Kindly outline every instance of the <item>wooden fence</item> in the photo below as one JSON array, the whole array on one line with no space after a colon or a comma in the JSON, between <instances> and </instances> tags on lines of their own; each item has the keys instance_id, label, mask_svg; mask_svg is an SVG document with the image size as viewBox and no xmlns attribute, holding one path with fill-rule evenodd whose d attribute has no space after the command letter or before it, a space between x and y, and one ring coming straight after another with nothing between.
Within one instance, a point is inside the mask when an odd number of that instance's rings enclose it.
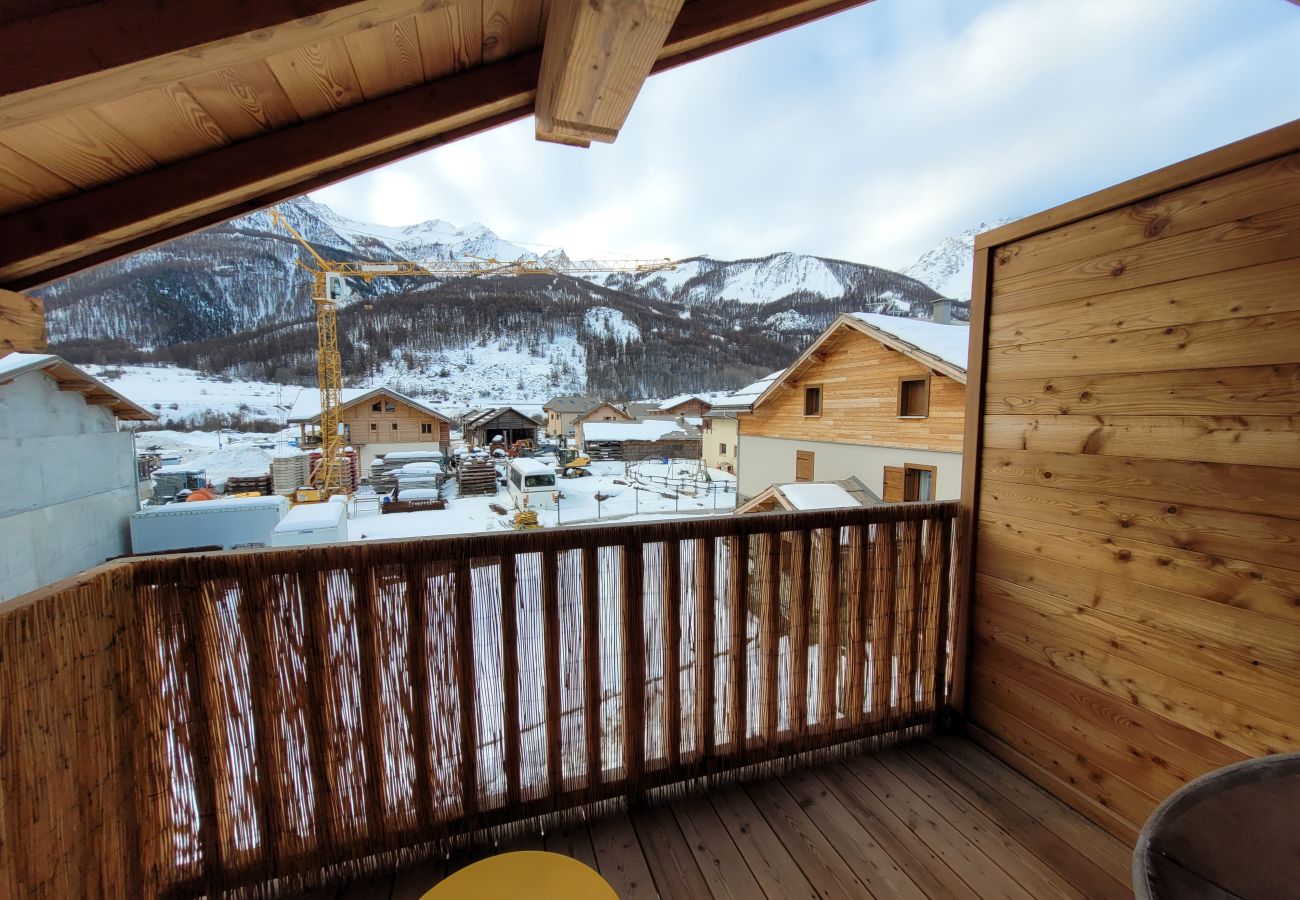
<instances>
[{"instance_id":1,"label":"wooden fence","mask_svg":"<svg viewBox=\"0 0 1300 900\"><path fill-rule=\"evenodd\" d=\"M475 831L780 760L853 740L925 731L945 711L949 689L955 504L908 504L888 507L121 561L0 608L0 895L41 898L234 895L276 896L332 878L349 878L437 853Z\"/></svg>"}]
</instances>

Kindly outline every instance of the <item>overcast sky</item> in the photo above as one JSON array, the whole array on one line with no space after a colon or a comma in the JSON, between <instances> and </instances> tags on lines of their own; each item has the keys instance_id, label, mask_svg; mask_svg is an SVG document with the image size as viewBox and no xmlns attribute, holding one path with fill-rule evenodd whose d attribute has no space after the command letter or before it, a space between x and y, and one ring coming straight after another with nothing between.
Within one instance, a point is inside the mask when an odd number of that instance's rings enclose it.
<instances>
[{"instance_id":1,"label":"overcast sky","mask_svg":"<svg viewBox=\"0 0 1300 900\"><path fill-rule=\"evenodd\" d=\"M729 260L791 250L900 268L946 237L993 218L1019 217L1300 117L1300 8L1283 0L876 0L864 6L650 78L616 143L584 150L536 142L532 118L400 162L312 194L349 218L397 226L439 217L460 225L480 221L505 239L566 248L572 257L708 255Z\"/></svg>"}]
</instances>

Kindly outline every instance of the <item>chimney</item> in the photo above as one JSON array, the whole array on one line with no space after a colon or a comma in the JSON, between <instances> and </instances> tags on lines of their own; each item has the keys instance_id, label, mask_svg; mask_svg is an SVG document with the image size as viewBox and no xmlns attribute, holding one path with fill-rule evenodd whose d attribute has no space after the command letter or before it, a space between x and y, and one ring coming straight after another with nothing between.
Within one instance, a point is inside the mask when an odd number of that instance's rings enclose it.
<instances>
[{"instance_id":1,"label":"chimney","mask_svg":"<svg viewBox=\"0 0 1300 900\"><path fill-rule=\"evenodd\" d=\"M947 298L941 298L932 303L931 314L932 321L939 324L951 324L951 300Z\"/></svg>"}]
</instances>

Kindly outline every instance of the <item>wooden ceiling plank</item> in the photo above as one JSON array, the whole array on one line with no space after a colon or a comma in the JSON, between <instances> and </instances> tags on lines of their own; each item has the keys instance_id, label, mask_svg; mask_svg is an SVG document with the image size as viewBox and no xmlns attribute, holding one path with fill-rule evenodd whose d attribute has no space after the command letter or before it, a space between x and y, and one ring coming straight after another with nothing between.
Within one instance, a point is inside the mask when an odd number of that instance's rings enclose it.
<instances>
[{"instance_id":1,"label":"wooden ceiling plank","mask_svg":"<svg viewBox=\"0 0 1300 900\"><path fill-rule=\"evenodd\" d=\"M93 3L32 18L0 22L0 47L42 47L41 54L20 53L0 54L0 128L36 121L64 111L97 105L137 91L179 82L206 72L239 65L415 14L424 4L421 0L260 0L233 5L202 0L160 3L155 0L99 0Z\"/></svg>"},{"instance_id":2,"label":"wooden ceiling plank","mask_svg":"<svg viewBox=\"0 0 1300 900\"><path fill-rule=\"evenodd\" d=\"M373 28L348 35L343 39L365 99L371 100L418 85L425 80L417 28L414 16L394 22L378 25Z\"/></svg>"},{"instance_id":3,"label":"wooden ceiling plank","mask_svg":"<svg viewBox=\"0 0 1300 900\"><path fill-rule=\"evenodd\" d=\"M533 49L539 46L538 37L542 28L541 11L541 0L483 0L483 42L482 59L484 63L496 62Z\"/></svg>"},{"instance_id":4,"label":"wooden ceiling plank","mask_svg":"<svg viewBox=\"0 0 1300 900\"><path fill-rule=\"evenodd\" d=\"M77 188L72 183L24 156L0 140L0 215L12 210L30 206L76 192Z\"/></svg>"},{"instance_id":5,"label":"wooden ceiling plank","mask_svg":"<svg viewBox=\"0 0 1300 900\"><path fill-rule=\"evenodd\" d=\"M127 97L95 108L97 115L134 143L144 149L153 160L164 163L196 155L228 144L231 140L205 108L182 85L175 84Z\"/></svg>"},{"instance_id":6,"label":"wooden ceiling plank","mask_svg":"<svg viewBox=\"0 0 1300 900\"><path fill-rule=\"evenodd\" d=\"M477 132L529 115L540 67L540 53L536 52L468 72L231 146L102 188L0 217L0 285L21 290L246 213ZM736 32L734 22L749 22L766 34L867 1L832 0L812 9L807 2L788 4L789 15L784 20L773 14L780 0L710 0L688 3L678 17L653 71L660 71L747 40L750 32Z\"/></svg>"},{"instance_id":7,"label":"wooden ceiling plank","mask_svg":"<svg viewBox=\"0 0 1300 900\"><path fill-rule=\"evenodd\" d=\"M683 0L552 0L536 106L537 136L544 141L559 136L612 143L622 127L643 84L658 57L683 4Z\"/></svg>"},{"instance_id":8,"label":"wooden ceiling plank","mask_svg":"<svg viewBox=\"0 0 1300 900\"><path fill-rule=\"evenodd\" d=\"M437 7L416 17L425 81L431 81L480 65L483 51L483 0L462 0Z\"/></svg>"},{"instance_id":9,"label":"wooden ceiling plank","mask_svg":"<svg viewBox=\"0 0 1300 900\"><path fill-rule=\"evenodd\" d=\"M29 159L40 160L42 165L78 188L85 189L121 179L155 167L157 162L142 149L90 110L81 110L58 118L0 132L0 141Z\"/></svg>"},{"instance_id":10,"label":"wooden ceiling plank","mask_svg":"<svg viewBox=\"0 0 1300 900\"><path fill-rule=\"evenodd\" d=\"M232 140L243 140L264 132L296 124L300 120L285 92L264 60L258 60L232 68L224 68L199 75L181 83Z\"/></svg>"},{"instance_id":11,"label":"wooden ceiling plank","mask_svg":"<svg viewBox=\"0 0 1300 900\"><path fill-rule=\"evenodd\" d=\"M326 42L309 44L291 51L267 58L267 63L288 96L294 108L302 119L310 119L360 104L364 98L343 39L339 38Z\"/></svg>"}]
</instances>

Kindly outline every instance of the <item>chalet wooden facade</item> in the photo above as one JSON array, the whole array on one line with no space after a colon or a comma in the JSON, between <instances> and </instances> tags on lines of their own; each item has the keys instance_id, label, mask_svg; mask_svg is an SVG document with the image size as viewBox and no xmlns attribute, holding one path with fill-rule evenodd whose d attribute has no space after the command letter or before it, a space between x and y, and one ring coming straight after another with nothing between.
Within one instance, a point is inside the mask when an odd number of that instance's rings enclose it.
<instances>
[{"instance_id":1,"label":"chalet wooden facade","mask_svg":"<svg viewBox=\"0 0 1300 900\"><path fill-rule=\"evenodd\" d=\"M357 895L412 898L484 854L541 847L589 861L624 896L1130 898L1134 837L1155 806L1188 781L1228 763L1300 749L1300 514L1300 121L984 234L977 239L964 440L945 452L962 451L962 500L185 556L119 559L0 605L0 896L33 898ZM535 110L545 140L612 140L645 75L844 7L846 3L704 0L650 9L550 0L543 34L543 4L283 2L240 4L67 0L0 11L0 127L0 284L24 288ZM1283 856L1210 874L1190 854L1180 875L1212 896L1287 896ZM920 367L891 375L895 420L930 403L959 377L923 355ZM795 395L797 420L834 418L835 382L794 368L774 396ZM1294 807L1232 821L1236 841L1298 833ZM32 339L31 305L4 298L0 341ZM908 352L862 349L857 367L884 373ZM817 456L801 471L824 481Z\"/></svg>"},{"instance_id":2,"label":"chalet wooden facade","mask_svg":"<svg viewBox=\"0 0 1300 900\"><path fill-rule=\"evenodd\" d=\"M450 452L451 420L426 404L388 388L346 392L340 410L340 420L347 442L360 451L363 472L377 455L394 451L435 448L445 455ZM308 447L319 442L318 430L320 417L319 397L314 390L305 389L288 416L290 424L299 424L301 446Z\"/></svg>"},{"instance_id":3,"label":"chalet wooden facade","mask_svg":"<svg viewBox=\"0 0 1300 900\"><path fill-rule=\"evenodd\" d=\"M954 499L959 495L965 394L966 327L853 313L840 316L810 347L756 399L750 412L739 414L739 489L742 499L756 496L773 484L860 478L874 494L888 501Z\"/></svg>"},{"instance_id":4,"label":"chalet wooden facade","mask_svg":"<svg viewBox=\"0 0 1300 900\"><path fill-rule=\"evenodd\" d=\"M509 447L520 441L536 443L542 427L530 415L510 407L487 409L463 421L463 433L467 445L474 448Z\"/></svg>"}]
</instances>

